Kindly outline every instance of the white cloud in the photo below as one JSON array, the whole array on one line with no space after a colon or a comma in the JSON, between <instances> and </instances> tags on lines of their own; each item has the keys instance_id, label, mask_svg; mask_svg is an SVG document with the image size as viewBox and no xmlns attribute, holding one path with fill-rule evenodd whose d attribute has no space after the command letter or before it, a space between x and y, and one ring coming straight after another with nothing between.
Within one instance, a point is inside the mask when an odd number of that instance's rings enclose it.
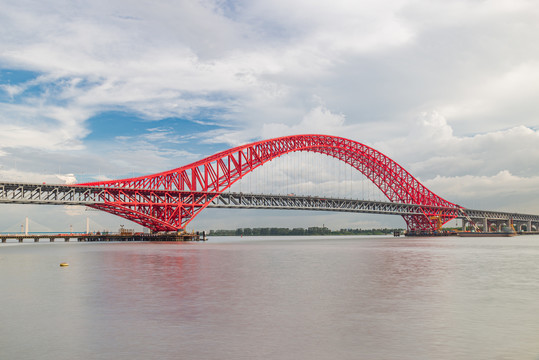
<instances>
[{"instance_id":1,"label":"white cloud","mask_svg":"<svg viewBox=\"0 0 539 360\"><path fill-rule=\"evenodd\" d=\"M260 28L268 33L278 33L283 41L304 39L314 48L325 49L329 52L345 52L349 51L360 52L378 50L400 44L409 40L410 36L408 28L394 15L405 5L407 1L383 1L365 0L357 2L344 1L318 2L314 7L312 2L303 0L291 2L279 0L270 2L264 1L245 1L236 18L252 23L261 24Z\"/></svg>"},{"instance_id":2,"label":"white cloud","mask_svg":"<svg viewBox=\"0 0 539 360\"><path fill-rule=\"evenodd\" d=\"M539 92L539 62L519 64L480 83L471 83L457 101L441 106L441 110L447 117L456 119L460 122L467 122L465 125L470 132L492 131L501 125L517 125L528 119L537 123L537 110L534 104L535 95ZM474 118L484 119L488 118L493 119L492 124L482 121L473 121ZM521 114L525 115L524 119Z\"/></svg>"},{"instance_id":3,"label":"white cloud","mask_svg":"<svg viewBox=\"0 0 539 360\"><path fill-rule=\"evenodd\" d=\"M60 183L58 176L55 174L44 174L36 172L27 171L10 168L4 168L3 165L0 169L0 181L18 182L29 183L45 183L56 184Z\"/></svg>"},{"instance_id":4,"label":"white cloud","mask_svg":"<svg viewBox=\"0 0 539 360\"><path fill-rule=\"evenodd\" d=\"M492 176L480 176L468 175L452 177L438 176L431 180L426 181L425 185L432 189L436 189L441 196L469 208L486 209L538 214L539 209L537 205L539 201L539 176L527 177L516 176L507 171L506 169Z\"/></svg>"},{"instance_id":5,"label":"white cloud","mask_svg":"<svg viewBox=\"0 0 539 360\"><path fill-rule=\"evenodd\" d=\"M529 114L537 110L532 100L537 88L524 82L534 67L533 62L522 64L507 53L500 54L481 69L479 63L511 35L524 36L523 32L510 33L513 16L526 14L522 26L535 26L527 3L497 1L490 4L459 2L417 2L401 1L320 2L315 6L308 2L240 2L223 9L220 2L192 2L188 5L164 1L147 8L141 1L131 3L95 1L74 12L68 4L62 12L55 6L44 7L39 3L22 7L12 4L5 8L5 25L13 35L4 42L1 57L3 63L45 72L42 83L71 78L60 87L58 97L87 113L120 107L134 111L153 119L194 114L201 108L221 108L229 112L221 119L258 133L252 137L264 136L263 129L280 122L290 126L309 110L308 103L314 94L321 96L328 109L344 114L354 123L379 121L380 113L388 113L382 123L396 126L410 108L422 104L436 107L458 125L459 134L466 127L474 132L497 129L484 122L470 123L472 116L486 117L501 107L505 112L517 106L527 108ZM486 43L482 38L490 27L494 27L505 36ZM513 106L505 92L507 81L515 83ZM454 53L467 55L465 59L443 56ZM461 38L461 42L447 41L452 33ZM526 38L522 38L522 49L529 49ZM516 116L507 123L517 127ZM405 100L408 109L396 108ZM508 12L511 16L504 22L499 22ZM380 128L374 136L382 136ZM528 50L527 58L535 54ZM13 93L21 90L10 88Z\"/></svg>"},{"instance_id":6,"label":"white cloud","mask_svg":"<svg viewBox=\"0 0 539 360\"><path fill-rule=\"evenodd\" d=\"M532 176L539 175L539 170L533 165L539 161L539 131L525 126L518 126L503 130L468 136L456 136L446 118L436 111L420 114L416 121L408 125L406 136L381 141L374 146L388 155L398 154L393 158L416 176L424 178L432 178L438 174L451 176L456 175L475 174L479 175L492 176L503 170L508 170L515 174Z\"/></svg>"},{"instance_id":7,"label":"white cloud","mask_svg":"<svg viewBox=\"0 0 539 360\"><path fill-rule=\"evenodd\" d=\"M74 174L64 174L66 175L60 174L58 174L55 176L66 184L75 184L78 182Z\"/></svg>"},{"instance_id":8,"label":"white cloud","mask_svg":"<svg viewBox=\"0 0 539 360\"><path fill-rule=\"evenodd\" d=\"M38 148L50 150L55 149L80 149L82 146L81 139L86 135L86 131L83 125L83 120L87 118L88 113L79 109L73 109L68 107L52 106L40 104L10 104L0 103L0 148L13 147L23 147Z\"/></svg>"},{"instance_id":9,"label":"white cloud","mask_svg":"<svg viewBox=\"0 0 539 360\"><path fill-rule=\"evenodd\" d=\"M5 84L1 84L3 85L0 85L0 89L4 91L8 94L9 97L13 98L13 96L20 94L23 90L24 92L25 87L21 86Z\"/></svg>"},{"instance_id":10,"label":"white cloud","mask_svg":"<svg viewBox=\"0 0 539 360\"><path fill-rule=\"evenodd\" d=\"M274 123L264 124L262 130L262 138L270 138L288 135L301 134L336 134L343 135L346 133L345 120L345 116L342 114L334 114L329 110L323 106L319 105L308 112L298 124L294 125L289 125L282 123Z\"/></svg>"},{"instance_id":11,"label":"white cloud","mask_svg":"<svg viewBox=\"0 0 539 360\"><path fill-rule=\"evenodd\" d=\"M302 134L319 134L336 135L345 137L349 136L353 126L346 125L346 117L342 114L334 114L323 105L317 105L309 110L297 124L282 122L271 122L262 124L261 129L256 131L262 134L256 138L261 139L267 139L289 135ZM224 143L233 147L253 141L253 128L250 127L243 130L230 130L224 129L210 131L203 134L206 139L205 143Z\"/></svg>"},{"instance_id":12,"label":"white cloud","mask_svg":"<svg viewBox=\"0 0 539 360\"><path fill-rule=\"evenodd\" d=\"M342 2L338 4L320 4L314 7L306 3L287 4L258 2L242 4L241 9L232 19L225 16L210 2L193 3L189 6L164 2L147 9L140 3L130 3L128 8L117 4L97 1L86 5L82 12L71 13L68 7L59 13L56 7L44 8L39 4L20 8L13 4L5 8L5 26L10 28L14 36L4 44L1 56L4 63L46 72L43 82L66 78L83 78L91 81L83 87L77 87L78 82L68 81L59 88L59 97L69 102L71 106L93 111L114 106L124 106L152 118L186 115L202 107L221 107L235 112L282 102L289 93L289 85L271 77L276 75L294 79L319 76L329 70L342 54L357 49L380 48L386 41L393 44L403 31L393 31L397 23L392 12L372 1L366 2L361 6ZM259 32L256 19L265 19L267 30L281 27L291 34L299 26L311 31L305 31L293 41L272 32ZM210 100L212 93L219 94L228 93L227 97ZM337 27L334 19L343 19ZM36 31L42 26L48 31ZM393 2L397 7L402 2Z\"/></svg>"}]
</instances>

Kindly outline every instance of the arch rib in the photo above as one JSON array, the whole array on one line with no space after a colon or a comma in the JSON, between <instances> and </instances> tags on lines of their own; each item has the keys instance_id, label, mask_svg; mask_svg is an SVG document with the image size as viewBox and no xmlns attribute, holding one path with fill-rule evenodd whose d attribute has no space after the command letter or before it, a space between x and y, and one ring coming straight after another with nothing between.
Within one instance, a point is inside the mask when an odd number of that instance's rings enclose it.
<instances>
[{"instance_id":1,"label":"arch rib","mask_svg":"<svg viewBox=\"0 0 539 360\"><path fill-rule=\"evenodd\" d=\"M318 153L333 157L348 164L363 174L378 187L391 202L395 202L451 208L458 208L458 206L438 196L423 185L399 164L380 152L368 146L349 139L325 135L293 135L251 143L223 151L185 166L152 175L116 180L79 184L86 186L96 186L105 188L120 188L125 192L134 191L138 189L168 191L185 190L178 198L157 203L135 201L119 203L108 201L101 209L126 218L156 231L169 231L182 229L216 197L248 173L267 162L290 152L305 151ZM423 215L404 215L409 231L436 230L438 217L444 223L454 218L450 211L446 213L434 213L425 206Z\"/></svg>"}]
</instances>

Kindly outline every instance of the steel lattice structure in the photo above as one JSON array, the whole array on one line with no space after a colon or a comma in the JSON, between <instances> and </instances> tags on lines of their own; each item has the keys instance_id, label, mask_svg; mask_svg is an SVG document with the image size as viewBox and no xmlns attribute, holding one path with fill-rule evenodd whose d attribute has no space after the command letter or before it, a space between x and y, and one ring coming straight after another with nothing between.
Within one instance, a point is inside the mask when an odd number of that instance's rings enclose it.
<instances>
[{"instance_id":1,"label":"steel lattice structure","mask_svg":"<svg viewBox=\"0 0 539 360\"><path fill-rule=\"evenodd\" d=\"M377 186L391 202L420 205L423 213L415 215L402 215L410 231L435 230L439 219L444 223L455 218L454 211L458 206L440 197L429 190L400 165L382 153L370 147L355 141L339 137L323 135L295 135L260 141L226 150L188 165L153 175L117 180L80 184L80 186L100 187L105 201L90 206L128 219L156 231L173 231L182 229L220 194L247 174L271 160L291 152L306 151L328 155L346 163L359 171ZM117 196L120 190L123 196Z\"/></svg>"},{"instance_id":2,"label":"steel lattice structure","mask_svg":"<svg viewBox=\"0 0 539 360\"><path fill-rule=\"evenodd\" d=\"M267 209L331 211L382 214L391 215L423 215L425 208L430 208L432 212L447 211L457 218L468 218L480 221L486 219L493 221L508 221L531 222L539 224L539 215L468 209L469 208L448 208L422 205L364 200L358 200L309 196L261 194L225 192L217 195L207 207L211 208L260 209ZM5 182L0 184L0 204L82 205L89 206L113 201L130 202L134 196L139 202L151 197L154 202L163 201L165 195L172 191L137 190L128 194L122 189L85 186L75 186L52 184L18 183Z\"/></svg>"}]
</instances>

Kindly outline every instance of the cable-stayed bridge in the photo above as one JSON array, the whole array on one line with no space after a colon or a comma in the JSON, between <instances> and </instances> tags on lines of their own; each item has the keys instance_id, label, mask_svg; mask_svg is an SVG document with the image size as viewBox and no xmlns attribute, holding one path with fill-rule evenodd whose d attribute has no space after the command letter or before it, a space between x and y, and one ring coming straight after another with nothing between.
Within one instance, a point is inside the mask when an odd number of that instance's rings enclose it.
<instances>
[{"instance_id":1,"label":"cable-stayed bridge","mask_svg":"<svg viewBox=\"0 0 539 360\"><path fill-rule=\"evenodd\" d=\"M108 212L135 222L154 231L176 231L182 229L205 208L236 208L334 211L398 215L403 217L410 232L431 232L440 228L442 224L457 218L471 224L479 223L486 232L494 226L498 229L512 223L530 231L539 229L539 216L535 215L468 209L452 203L435 194L424 186L401 166L380 152L360 143L342 138L323 135L296 135L262 141L233 148L179 168L152 175L125 179L72 185L0 183L0 203L83 205ZM379 189L388 201L359 200L322 196L277 195L230 192L231 186L256 169L279 157L294 152L308 152L326 155L342 162L361 174Z\"/></svg>"}]
</instances>

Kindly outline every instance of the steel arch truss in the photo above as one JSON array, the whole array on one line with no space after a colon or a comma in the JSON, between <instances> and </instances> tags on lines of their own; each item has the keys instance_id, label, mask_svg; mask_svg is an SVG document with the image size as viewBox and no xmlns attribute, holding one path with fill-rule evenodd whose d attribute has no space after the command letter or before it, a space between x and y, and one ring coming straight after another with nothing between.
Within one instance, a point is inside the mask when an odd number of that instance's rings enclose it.
<instances>
[{"instance_id":1,"label":"steel arch truss","mask_svg":"<svg viewBox=\"0 0 539 360\"><path fill-rule=\"evenodd\" d=\"M156 174L127 179L88 183L79 185L103 187L107 202L91 206L125 218L156 231L172 231L182 229L220 194L248 173L271 160L291 152L304 151L328 155L346 163L359 171L377 186L391 202L422 205L422 215L403 215L409 230L435 230L438 223L445 223L455 217L454 212L443 208L454 209L458 206L438 196L428 189L397 163L377 150L355 141L339 137L323 135L294 135L256 142L227 150L182 167ZM122 192L122 201L116 199L119 188ZM140 196L140 192L155 193L151 196ZM178 196L178 190L183 192Z\"/></svg>"}]
</instances>

